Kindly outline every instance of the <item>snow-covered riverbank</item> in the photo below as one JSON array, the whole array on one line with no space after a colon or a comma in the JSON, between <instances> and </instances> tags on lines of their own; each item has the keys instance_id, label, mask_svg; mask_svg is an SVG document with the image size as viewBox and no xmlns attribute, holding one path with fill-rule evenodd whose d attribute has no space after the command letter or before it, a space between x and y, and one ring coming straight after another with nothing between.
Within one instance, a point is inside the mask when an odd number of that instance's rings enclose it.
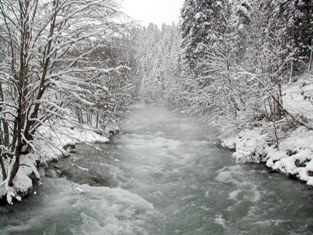
<instances>
[{"instance_id":1,"label":"snow-covered riverbank","mask_svg":"<svg viewBox=\"0 0 313 235\"><path fill-rule=\"evenodd\" d=\"M7 202L11 204L13 203L13 199L21 200L21 196L24 196L28 194L33 186L34 180L39 181L44 175L43 167L45 167L49 162L54 161L61 157L69 155L70 148L72 148L78 143L92 143L99 142L104 143L110 140L106 137L109 133L105 136L99 134L92 128L86 125L80 126L69 123L60 125L56 124L48 126L48 125L40 127L36 140L33 145L34 151L21 157L20 163L20 167L13 181L13 187L1 187L0 196L6 196ZM0 175L0 182L2 181L2 177Z\"/></svg>"},{"instance_id":2,"label":"snow-covered riverbank","mask_svg":"<svg viewBox=\"0 0 313 235\"><path fill-rule=\"evenodd\" d=\"M264 163L272 170L281 172L289 176L292 176L306 182L308 185L313 186L313 132L312 128L313 118L313 78L311 74L304 74L294 83L284 88L283 95L284 108L292 115L301 120L305 120L306 126L302 126L295 128L291 128L287 130L275 132L273 127L274 123L265 123L251 130L243 130L237 135L223 139L222 144L225 148L236 149L232 156L239 163L253 162L260 163Z\"/></svg>"},{"instance_id":3,"label":"snow-covered riverbank","mask_svg":"<svg viewBox=\"0 0 313 235\"><path fill-rule=\"evenodd\" d=\"M289 133L289 136L281 140L277 148L271 144L272 139L270 134L266 132L261 128L257 128L252 130L245 130L239 133L236 137L225 139L223 142L223 146L227 148L236 149L232 156L239 163L245 163L249 162L260 163L264 163L272 170L281 172L289 176L294 176L307 183L308 185L313 186L313 131L310 131L303 127L301 127Z\"/></svg>"}]
</instances>

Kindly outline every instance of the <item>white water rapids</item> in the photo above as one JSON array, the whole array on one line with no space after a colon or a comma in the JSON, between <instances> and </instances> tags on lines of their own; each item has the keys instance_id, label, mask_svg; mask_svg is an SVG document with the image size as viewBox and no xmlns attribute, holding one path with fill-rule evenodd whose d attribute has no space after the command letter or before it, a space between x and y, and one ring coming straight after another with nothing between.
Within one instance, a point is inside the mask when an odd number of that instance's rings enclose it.
<instances>
[{"instance_id":1,"label":"white water rapids","mask_svg":"<svg viewBox=\"0 0 313 235\"><path fill-rule=\"evenodd\" d=\"M44 184L36 188L37 195L31 196L23 203L5 208L0 214L0 234L50 235L81 234L117 235L158 234L162 235L181 234L195 235L210 234L313 234L313 201L312 192L299 182L289 180L278 174L269 174L262 165L236 165L231 158L231 153L216 147L213 142L214 133L210 130L202 127L193 119L180 116L160 107L148 108L137 107L123 125L121 134L115 137L114 142L110 144L99 144L100 151L86 145L78 145L77 155L70 158L71 162L77 165L75 172L68 173L66 178L53 177L45 178Z\"/></svg>"}]
</instances>

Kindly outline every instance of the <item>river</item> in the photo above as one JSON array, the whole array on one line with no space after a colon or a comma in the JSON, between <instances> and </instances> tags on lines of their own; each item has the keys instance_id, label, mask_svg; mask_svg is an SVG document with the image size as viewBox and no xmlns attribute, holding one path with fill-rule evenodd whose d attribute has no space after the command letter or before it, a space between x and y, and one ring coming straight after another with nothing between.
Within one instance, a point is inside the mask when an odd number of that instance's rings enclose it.
<instances>
[{"instance_id":1,"label":"river","mask_svg":"<svg viewBox=\"0 0 313 235\"><path fill-rule=\"evenodd\" d=\"M120 135L116 136L111 144L78 145L76 154L60 163L60 168L49 173L42 184L34 188L35 192L22 203L4 207L0 212L0 234L24 235L81 234L117 235L158 234L162 235L181 234L195 235L208 234L267 234L313 234L313 192L304 185L279 174L269 173L264 166L251 164L243 165L235 164L229 151L217 148L214 144L214 131L203 127L194 119L175 114L161 107L137 107L123 124ZM57 171L61 171L63 177L58 177Z\"/></svg>"}]
</instances>

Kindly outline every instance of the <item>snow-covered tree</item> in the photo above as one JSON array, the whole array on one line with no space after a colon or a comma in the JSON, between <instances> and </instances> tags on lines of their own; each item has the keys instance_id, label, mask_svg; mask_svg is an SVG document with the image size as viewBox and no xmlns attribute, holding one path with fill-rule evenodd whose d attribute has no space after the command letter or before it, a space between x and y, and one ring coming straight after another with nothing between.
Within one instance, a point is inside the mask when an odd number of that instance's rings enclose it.
<instances>
[{"instance_id":1,"label":"snow-covered tree","mask_svg":"<svg viewBox=\"0 0 313 235\"><path fill-rule=\"evenodd\" d=\"M160 30L155 24L151 24L146 28L136 29L134 33L134 55L136 63L134 67L136 76L141 80L139 92L141 97L146 103L161 102L169 98L171 88L176 85L174 81L175 79L175 71L179 53L179 43L180 39L178 30L176 25L163 25Z\"/></svg>"},{"instance_id":2,"label":"snow-covered tree","mask_svg":"<svg viewBox=\"0 0 313 235\"><path fill-rule=\"evenodd\" d=\"M0 186L7 188L13 184L14 177L19 169L20 159L24 153L34 150L33 142L37 129L52 117L64 118L69 115L68 106L78 103L93 107L97 105L96 101L101 93L107 97L108 89L103 82L114 69L118 73L124 69L119 66L109 68L107 63L104 68L102 63L98 64L88 62L91 56L106 46L113 36L117 36L122 28L117 19L120 13L116 2L111 0L0 0L0 38L1 42L0 49L1 60L0 69L0 91L1 127L0 160L2 172Z\"/></svg>"},{"instance_id":3,"label":"snow-covered tree","mask_svg":"<svg viewBox=\"0 0 313 235\"><path fill-rule=\"evenodd\" d=\"M282 100L282 86L289 81L296 71L302 71L303 64L309 62L312 56L311 49L311 38L310 34L311 28L311 8L310 1L282 1L278 0L256 1L237 0L233 1L217 1L185 0L184 6L181 13L182 19L181 28L182 38L182 61L184 66L181 75L183 89L179 96L184 104L180 107L188 113L196 113L205 117L210 124L215 123L219 126L223 126L229 130L255 126L260 120L275 121L287 116L295 121L284 108Z\"/></svg>"},{"instance_id":4,"label":"snow-covered tree","mask_svg":"<svg viewBox=\"0 0 313 235\"><path fill-rule=\"evenodd\" d=\"M60 94L68 99L68 107L76 113L76 117L81 124L86 123L89 125L101 130L113 120L115 121L119 119L132 101L134 94L131 95L134 86L133 82L130 78L130 69L123 60L122 52L123 48L122 41L120 38L114 38L111 42L107 42L103 46L96 48L93 52L86 56L85 60L75 65L79 67L96 68L101 69L101 75L99 72L86 70L77 74L81 81L78 85L79 89L81 89L79 97L75 96L67 96L67 94L63 92ZM95 45L93 41L90 45L86 45L82 48L78 48L79 54L89 50ZM91 76L93 76L97 73L98 77L90 80ZM83 97L86 102L82 101L81 97Z\"/></svg>"},{"instance_id":5,"label":"snow-covered tree","mask_svg":"<svg viewBox=\"0 0 313 235\"><path fill-rule=\"evenodd\" d=\"M182 41L182 47L184 50L184 56L185 62L195 74L201 74L201 69L198 64L201 60L207 53L208 45L212 46L219 39L226 29L227 25L227 16L226 16L228 9L228 1L214 0L205 1L201 0L186 0L182 9L181 13L182 21L181 25Z\"/></svg>"}]
</instances>

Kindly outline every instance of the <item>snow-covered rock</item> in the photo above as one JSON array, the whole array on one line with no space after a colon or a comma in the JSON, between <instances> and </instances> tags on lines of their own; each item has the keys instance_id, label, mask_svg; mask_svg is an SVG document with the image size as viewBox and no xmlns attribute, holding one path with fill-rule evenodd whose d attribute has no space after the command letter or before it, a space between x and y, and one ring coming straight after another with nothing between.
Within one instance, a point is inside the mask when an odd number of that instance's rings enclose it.
<instances>
[{"instance_id":1,"label":"snow-covered rock","mask_svg":"<svg viewBox=\"0 0 313 235\"><path fill-rule=\"evenodd\" d=\"M264 146L266 146L267 134L262 134L259 129L255 129L251 130L246 129L234 137L230 137L224 140L223 141L222 146L229 149L234 149L236 150L232 156L237 163L244 163L253 162L258 163L262 162L266 154L264 150Z\"/></svg>"},{"instance_id":2,"label":"snow-covered rock","mask_svg":"<svg viewBox=\"0 0 313 235\"><path fill-rule=\"evenodd\" d=\"M272 169L272 170L281 172L287 175L292 175L307 183L309 185L313 186L313 131L307 129L303 127L300 127L288 134L291 136L282 139L277 147L271 146L268 145L270 138L267 134L261 134L260 129L248 130L243 131L235 137L229 138L223 143L226 148L236 146L236 150L233 154L234 159L239 163L253 162L258 163L262 162L266 164L267 167Z\"/></svg>"}]
</instances>

